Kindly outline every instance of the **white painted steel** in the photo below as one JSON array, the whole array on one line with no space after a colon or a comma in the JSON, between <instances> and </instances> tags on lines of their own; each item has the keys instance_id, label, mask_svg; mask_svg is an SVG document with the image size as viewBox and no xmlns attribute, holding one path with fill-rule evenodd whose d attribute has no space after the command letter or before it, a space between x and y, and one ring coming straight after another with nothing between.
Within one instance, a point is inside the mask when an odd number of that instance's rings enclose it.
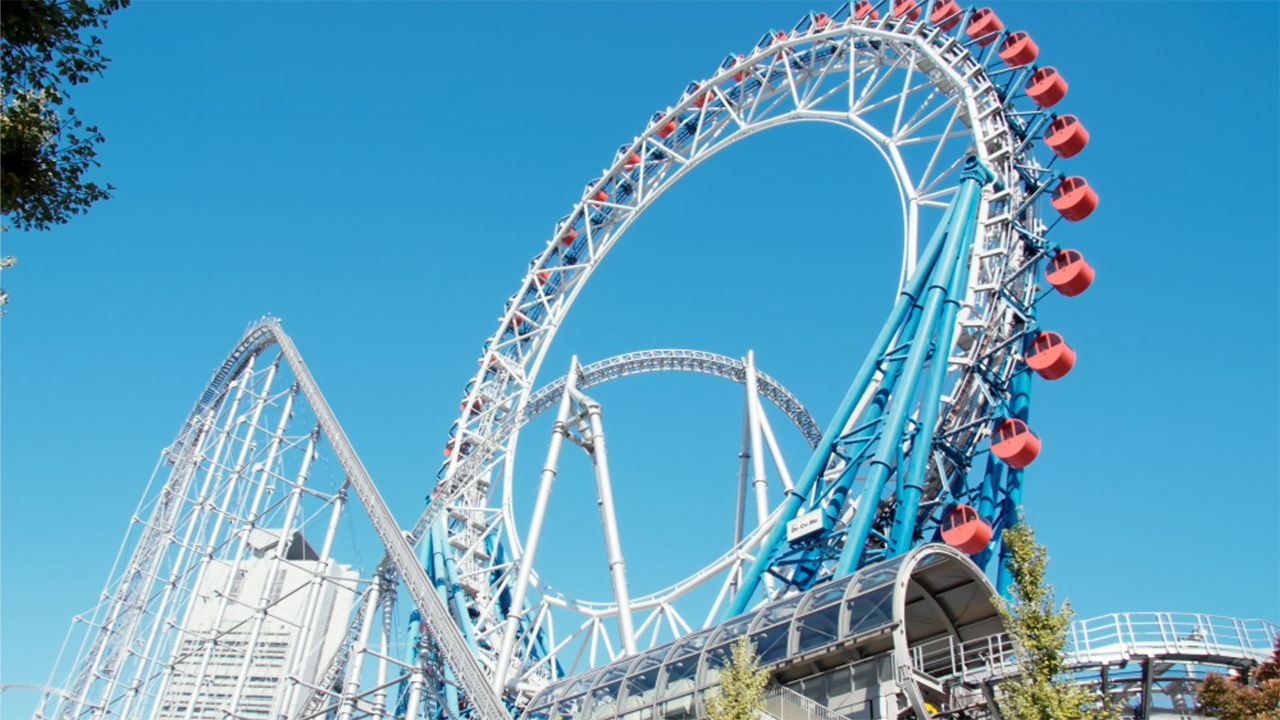
<instances>
[{"instance_id":1,"label":"white painted steel","mask_svg":"<svg viewBox=\"0 0 1280 720\"><path fill-rule=\"evenodd\" d=\"M470 451L452 453L442 469L434 500L424 512L418 528L448 515L461 573L477 581L468 587L469 602L481 611L475 622L479 635L506 623L491 601L500 586L484 584L483 577L501 577L500 569L486 565L471 548L502 543L518 557L520 539L508 509L518 432L528 408L549 400L531 391L550 343L587 279L636 217L685 173L733 142L777 125L804 120L842 125L872 142L892 170L902 199L904 275L914 266L923 209L945 207L955 187L961 160L973 153L995 172L1001 187L984 192L979 213L982 220L970 268L971 287L959 321L982 332L968 351L950 354L950 372L938 432L961 457L971 453L988 432L982 420L997 410L1016 360L1010 343L1026 325L1025 312L1013 307L1034 297L1033 258L1043 251L1043 226L1023 181L1045 182L1049 175L1014 134L1015 112L988 75L998 71L992 48L982 49L927 24L893 20L890 12L878 21L845 19L818 30L798 31L727 66L654 119L617 157L599 180L592 181L534 260L486 345L451 437ZM596 618L617 613L616 605L552 597L546 602ZM546 663L533 663L515 683L535 688L549 679ZM596 623L588 621L576 633L593 648L600 644ZM747 95L732 97L738 73L759 84ZM649 597L653 607L669 604L684 583ZM934 463L944 469L954 464L954 456L939 451ZM579 238L568 247L561 243L570 224L577 228ZM544 608L535 604L524 609L524 627ZM671 120L682 128L666 139L658 133ZM565 646L559 636L548 636L553 653ZM501 497L493 490L498 473L504 487ZM710 102L697 101L704 89L713 93ZM490 522L497 509L503 509L502 523ZM483 535L469 530L478 525L492 529ZM706 582L705 568L691 581ZM601 189L609 195L603 202L594 197Z\"/></svg>"}]
</instances>

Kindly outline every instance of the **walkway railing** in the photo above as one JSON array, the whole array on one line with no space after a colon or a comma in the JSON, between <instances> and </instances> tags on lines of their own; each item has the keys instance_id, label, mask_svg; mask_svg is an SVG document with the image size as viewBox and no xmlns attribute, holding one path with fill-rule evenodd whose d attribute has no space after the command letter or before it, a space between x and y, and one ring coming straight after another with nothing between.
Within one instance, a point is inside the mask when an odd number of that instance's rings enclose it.
<instances>
[{"instance_id":1,"label":"walkway railing","mask_svg":"<svg viewBox=\"0 0 1280 720\"><path fill-rule=\"evenodd\" d=\"M1213 615L1153 612L1114 614L1077 622L1072 625L1069 637L1070 649L1077 664L1089 664L1116 660L1135 655L1166 656L1201 658L1212 657L1263 661L1272 655L1280 625L1262 620L1253 619L1247 620Z\"/></svg>"},{"instance_id":2,"label":"walkway railing","mask_svg":"<svg viewBox=\"0 0 1280 720\"><path fill-rule=\"evenodd\" d=\"M1161 657L1212 662L1228 660L1263 661L1272 655L1280 625L1262 620L1248 620L1212 615L1152 612L1114 614L1074 622L1068 633L1069 664L1077 666L1117 662L1136 656ZM916 669L937 678L950 677L978 680L1010 674L1017 669L1013 642L1004 633L959 643L950 637L924 643L912 648L912 662Z\"/></svg>"},{"instance_id":3,"label":"walkway railing","mask_svg":"<svg viewBox=\"0 0 1280 720\"><path fill-rule=\"evenodd\" d=\"M778 685L768 690L765 697L765 715L778 720L847 720L845 717L825 706L787 687Z\"/></svg>"}]
</instances>

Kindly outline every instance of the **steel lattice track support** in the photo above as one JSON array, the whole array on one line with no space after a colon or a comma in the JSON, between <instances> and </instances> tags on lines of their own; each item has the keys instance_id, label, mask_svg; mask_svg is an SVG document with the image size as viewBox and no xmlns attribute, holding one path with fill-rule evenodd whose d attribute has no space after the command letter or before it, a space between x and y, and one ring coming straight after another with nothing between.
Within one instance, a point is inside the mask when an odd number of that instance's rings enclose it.
<instances>
[{"instance_id":1,"label":"steel lattice track support","mask_svg":"<svg viewBox=\"0 0 1280 720\"><path fill-rule=\"evenodd\" d=\"M690 372L710 375L743 384L750 399L744 418L753 404L758 412L752 427L759 427L770 457L780 474L784 492L789 491L792 485L771 427L764 415L760 397L769 400L790 419L812 447L821 436L816 422L796 397L776 380L756 367L750 360L738 360L701 350L663 349L626 353L576 368L576 387L583 389L638 374L657 372ZM515 432L539 415L563 401L563 391L570 378L566 376L549 383L534 393L524 412L504 431ZM362 608L348 628L345 642L329 661L318 688L332 687L343 676L363 621ZM465 596L459 596L456 571L448 572L442 562L431 571L444 600L451 604L454 618L467 617ZM765 523L748 536L740 530L734 536L734 548L754 545L777 518L766 511ZM420 520L409 538L424 547L431 542L446 543L446 534L427 532ZM301 717L310 717L322 712L327 695L317 690L311 693ZM528 662L528 654L539 639L536 630L540 625L535 621L529 626L535 630L521 636L520 662ZM734 561L733 551L713 561L703 573L715 574ZM764 460L764 449L750 447L744 437L743 457ZM658 617L652 616L643 626L656 632ZM651 595L637 600L642 609L652 606ZM535 583L542 594L553 593L545 584ZM464 635L471 636L470 623L463 621ZM545 618L545 610L531 607L530 611ZM559 605L571 602L563 597L554 597ZM497 658L494 667L506 667L506 663ZM390 559L385 556L380 567L389 567ZM521 570L533 571L531 565L521 563ZM753 373L755 377L754 395L749 378ZM523 549L517 546L513 551L522 555ZM763 508L757 507L758 516Z\"/></svg>"},{"instance_id":2,"label":"steel lattice track support","mask_svg":"<svg viewBox=\"0 0 1280 720\"><path fill-rule=\"evenodd\" d=\"M57 700L46 718L151 718L185 720L272 710L293 718L307 688L332 689L313 683L327 648L347 647L334 630L345 626L346 608L359 601L357 651L350 654L346 683L336 691L336 712L345 719L386 704L392 658L388 657L391 603L398 580L417 608L435 653L465 694L474 718L505 718L508 711L488 689L488 681L381 498L294 345L274 318L253 325L216 373L166 455L170 465L167 480L134 521L141 533L132 541L125 566L109 583L63 692L47 694L42 706ZM335 559L336 529L352 510L345 498L353 490L389 560L366 580ZM326 446L340 474L329 491L315 487L316 461ZM365 688L360 665L373 656L380 687ZM378 624L384 629L374 636L383 651L370 653L371 633ZM304 532L325 539L319 550L310 545ZM279 354L259 368L273 346ZM414 669L399 667L406 679Z\"/></svg>"}]
</instances>

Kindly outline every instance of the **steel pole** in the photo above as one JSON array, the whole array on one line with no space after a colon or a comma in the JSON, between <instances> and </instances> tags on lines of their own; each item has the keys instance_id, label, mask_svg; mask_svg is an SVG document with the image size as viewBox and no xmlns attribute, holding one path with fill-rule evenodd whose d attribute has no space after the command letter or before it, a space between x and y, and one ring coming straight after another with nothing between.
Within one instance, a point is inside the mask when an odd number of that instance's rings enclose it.
<instances>
[{"instance_id":1,"label":"steel pole","mask_svg":"<svg viewBox=\"0 0 1280 720\"><path fill-rule=\"evenodd\" d=\"M635 634L626 579L625 568L616 519L600 404L594 400L578 393L575 388L574 393L578 395L588 414L592 435L590 444L598 491L598 498L604 530L608 560L615 601L618 608L618 624L624 655L636 654ZM570 388L566 386L566 392L570 392Z\"/></svg>"},{"instance_id":2,"label":"steel pole","mask_svg":"<svg viewBox=\"0 0 1280 720\"><path fill-rule=\"evenodd\" d=\"M576 356L573 356L554 424L546 461L541 472L540 484L528 531L525 538L523 555L518 561L519 567L498 656L498 663L493 676L493 691L499 694L503 692L508 674L534 561L553 484L557 474L558 460L563 441L568 432L567 425L573 402L571 388L576 387L579 364Z\"/></svg>"}]
</instances>

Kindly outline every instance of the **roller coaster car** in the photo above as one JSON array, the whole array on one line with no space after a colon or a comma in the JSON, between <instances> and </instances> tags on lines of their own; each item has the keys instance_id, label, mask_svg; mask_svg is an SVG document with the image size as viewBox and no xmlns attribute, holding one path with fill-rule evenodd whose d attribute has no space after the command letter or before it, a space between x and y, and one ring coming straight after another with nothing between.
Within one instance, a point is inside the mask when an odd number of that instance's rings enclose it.
<instances>
[{"instance_id":1,"label":"roller coaster car","mask_svg":"<svg viewBox=\"0 0 1280 720\"><path fill-rule=\"evenodd\" d=\"M1025 31L1016 31L1006 36L1005 40L1000 44L998 54L1002 61L1011 67L1020 67L1031 63L1038 57L1038 46Z\"/></svg>"},{"instance_id":2,"label":"roller coaster car","mask_svg":"<svg viewBox=\"0 0 1280 720\"><path fill-rule=\"evenodd\" d=\"M1087 144L1090 137L1088 132L1074 115L1063 115L1054 119L1047 129L1044 136L1045 142L1056 155L1064 159L1072 157L1079 153Z\"/></svg>"},{"instance_id":3,"label":"roller coaster car","mask_svg":"<svg viewBox=\"0 0 1280 720\"><path fill-rule=\"evenodd\" d=\"M1045 271L1046 279L1061 294L1068 297L1075 296L1085 291L1091 284L1095 276L1095 271L1084 259L1079 251L1068 249L1059 251L1047 265Z\"/></svg>"},{"instance_id":4,"label":"roller coaster car","mask_svg":"<svg viewBox=\"0 0 1280 720\"><path fill-rule=\"evenodd\" d=\"M1055 332L1039 332L1026 349L1025 358L1027 364L1043 378L1047 380L1056 380L1066 375L1072 368L1076 359L1076 352L1066 344L1061 335Z\"/></svg>"},{"instance_id":5,"label":"roller coaster car","mask_svg":"<svg viewBox=\"0 0 1280 720\"><path fill-rule=\"evenodd\" d=\"M990 445L990 449L993 454L1012 468L1023 468L1036 459L1041 448L1041 441L1028 427L1024 421L1014 418L1007 418L993 429Z\"/></svg>"},{"instance_id":6,"label":"roller coaster car","mask_svg":"<svg viewBox=\"0 0 1280 720\"><path fill-rule=\"evenodd\" d=\"M958 505L947 513L942 523L941 530L942 539L949 545L969 555L976 554L986 548L992 537L992 527L980 517L975 509L967 505Z\"/></svg>"}]
</instances>

